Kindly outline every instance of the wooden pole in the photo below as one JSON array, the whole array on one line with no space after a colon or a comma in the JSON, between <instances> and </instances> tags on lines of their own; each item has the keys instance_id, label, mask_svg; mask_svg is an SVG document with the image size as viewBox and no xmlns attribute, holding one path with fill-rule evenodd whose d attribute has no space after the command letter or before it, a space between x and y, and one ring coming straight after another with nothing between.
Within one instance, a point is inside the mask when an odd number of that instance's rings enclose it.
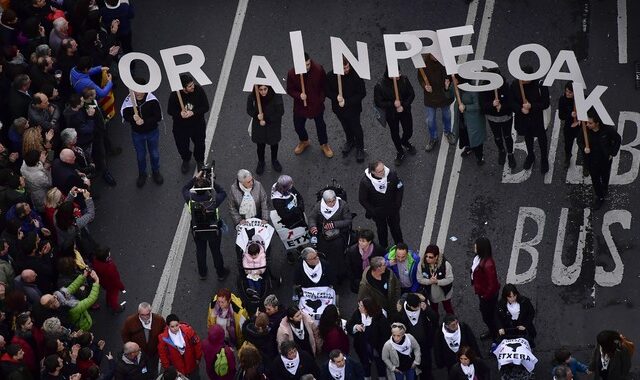
<instances>
[{"instance_id":1,"label":"wooden pole","mask_svg":"<svg viewBox=\"0 0 640 380\"><path fill-rule=\"evenodd\" d=\"M337 78L338 90L338 94L340 97L344 97L343 96L342 80L341 77L343 77L339 74L336 74Z\"/></svg>"},{"instance_id":2,"label":"wooden pole","mask_svg":"<svg viewBox=\"0 0 640 380\"><path fill-rule=\"evenodd\" d=\"M571 128L573 128L577 127L580 123L577 119L577 117L575 116L573 116L573 121L571 125ZM576 113L576 109L575 102L573 108L573 113Z\"/></svg>"},{"instance_id":3,"label":"wooden pole","mask_svg":"<svg viewBox=\"0 0 640 380\"><path fill-rule=\"evenodd\" d=\"M585 146L584 150L585 154L589 154L590 152L590 146L587 129L586 122L580 122L582 127L583 136L585 144Z\"/></svg>"},{"instance_id":4,"label":"wooden pole","mask_svg":"<svg viewBox=\"0 0 640 380\"><path fill-rule=\"evenodd\" d=\"M134 92L130 88L129 92L129 96L131 101L133 105L133 111L135 116L139 116L137 106L137 101Z\"/></svg>"},{"instance_id":5,"label":"wooden pole","mask_svg":"<svg viewBox=\"0 0 640 380\"><path fill-rule=\"evenodd\" d=\"M259 92L258 85L255 85L254 87L256 99L256 103L258 111L258 114L262 114L263 113L262 108L261 100Z\"/></svg>"},{"instance_id":6,"label":"wooden pole","mask_svg":"<svg viewBox=\"0 0 640 380\"><path fill-rule=\"evenodd\" d=\"M425 84L425 86L431 86L427 76L423 68L419 68L418 70Z\"/></svg>"},{"instance_id":7,"label":"wooden pole","mask_svg":"<svg viewBox=\"0 0 640 380\"><path fill-rule=\"evenodd\" d=\"M395 98L396 101L400 101L398 86L397 82L397 78L395 76L393 79L394 92Z\"/></svg>"},{"instance_id":8,"label":"wooden pole","mask_svg":"<svg viewBox=\"0 0 640 380\"><path fill-rule=\"evenodd\" d=\"M458 81L455 75L451 75L454 87L454 90L457 102L458 102L458 106L462 104L462 103L459 90L458 87Z\"/></svg>"},{"instance_id":9,"label":"wooden pole","mask_svg":"<svg viewBox=\"0 0 640 380\"><path fill-rule=\"evenodd\" d=\"M496 89L494 89L494 99L495 101L499 101L499 99L498 90Z\"/></svg>"},{"instance_id":10,"label":"wooden pole","mask_svg":"<svg viewBox=\"0 0 640 380\"><path fill-rule=\"evenodd\" d=\"M519 86L522 100L523 104L528 103L528 101L526 98L522 80L519 80Z\"/></svg>"},{"instance_id":11,"label":"wooden pole","mask_svg":"<svg viewBox=\"0 0 640 380\"><path fill-rule=\"evenodd\" d=\"M184 103L179 89L178 91L176 91L177 96L181 109L182 112L186 111L185 110Z\"/></svg>"},{"instance_id":12,"label":"wooden pole","mask_svg":"<svg viewBox=\"0 0 640 380\"><path fill-rule=\"evenodd\" d=\"M306 95L305 85L304 81L303 74L299 74L301 87L302 93L304 93ZM303 104L306 108L307 105L307 101L306 100L307 99L303 100Z\"/></svg>"}]
</instances>

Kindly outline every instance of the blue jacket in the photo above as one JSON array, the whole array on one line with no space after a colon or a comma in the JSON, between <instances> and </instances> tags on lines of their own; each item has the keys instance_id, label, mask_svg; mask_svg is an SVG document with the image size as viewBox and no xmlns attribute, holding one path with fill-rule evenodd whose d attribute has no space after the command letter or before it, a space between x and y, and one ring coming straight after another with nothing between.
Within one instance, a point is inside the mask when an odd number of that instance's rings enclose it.
<instances>
[{"instance_id":1,"label":"blue jacket","mask_svg":"<svg viewBox=\"0 0 640 380\"><path fill-rule=\"evenodd\" d=\"M97 98L100 99L108 95L111 90L113 85L112 81L107 82L107 83L103 89L95 83L91 78L91 76L101 73L103 67L99 66L95 66L86 73L80 72L77 67L73 67L70 73L70 82L76 93L81 94L84 88L89 87L96 90Z\"/></svg>"},{"instance_id":2,"label":"blue jacket","mask_svg":"<svg viewBox=\"0 0 640 380\"><path fill-rule=\"evenodd\" d=\"M585 364L572 357L571 357L567 365L571 370L572 373L574 377L579 373L586 373L589 367ZM552 368L552 376L557 365Z\"/></svg>"},{"instance_id":3,"label":"blue jacket","mask_svg":"<svg viewBox=\"0 0 640 380\"><path fill-rule=\"evenodd\" d=\"M420 285L417 280L417 270L419 265L420 259L419 255L414 250L410 250L407 258L409 270L409 275L411 279L411 287L409 288L409 292L417 292ZM397 264L391 265L390 262L396 260L396 246L393 246L385 256L385 260L386 264L394 273L399 280L399 276Z\"/></svg>"}]
</instances>

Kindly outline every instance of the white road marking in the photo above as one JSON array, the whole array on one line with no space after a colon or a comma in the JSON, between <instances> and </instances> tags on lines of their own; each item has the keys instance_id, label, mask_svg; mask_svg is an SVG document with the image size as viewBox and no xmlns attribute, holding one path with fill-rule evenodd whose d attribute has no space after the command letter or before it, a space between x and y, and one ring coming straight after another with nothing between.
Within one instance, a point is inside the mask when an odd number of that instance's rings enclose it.
<instances>
[{"instance_id":1,"label":"white road marking","mask_svg":"<svg viewBox=\"0 0 640 380\"><path fill-rule=\"evenodd\" d=\"M558 146L560 130L562 129L561 122L559 118L559 114L556 110L553 126L552 132L552 136L550 141L548 153L549 171L545 174L544 179L544 184L551 184L553 176L555 164L555 160ZM550 106L548 109L550 110Z\"/></svg>"},{"instance_id":2,"label":"white road marking","mask_svg":"<svg viewBox=\"0 0 640 380\"><path fill-rule=\"evenodd\" d=\"M456 150L450 174L449 184L447 190L437 243L441 251L446 244L448 231L454 204L462 161L460 154L460 148ZM488 38L492 15L495 4L495 0L486 0L481 23L480 31L478 35L477 48L475 54L475 59L483 59ZM466 57L462 57L462 62L466 61ZM463 44L466 42L463 38Z\"/></svg>"},{"instance_id":3,"label":"white road marking","mask_svg":"<svg viewBox=\"0 0 640 380\"><path fill-rule=\"evenodd\" d=\"M152 305L154 311L163 315L168 315L171 311L187 239L189 235L190 219L189 211L185 205L170 249ZM221 111L223 101L240 37L241 32L248 5L249 0L239 0L233 24L215 93L207 126L205 143L207 148L206 159L208 163L213 138Z\"/></svg>"},{"instance_id":4,"label":"white road marking","mask_svg":"<svg viewBox=\"0 0 640 380\"><path fill-rule=\"evenodd\" d=\"M437 161L429 199L428 207L420 243L420 252L424 252L431 241L438 205L447 158L449 145L442 137ZM479 0L473 0L469 5L468 12L465 25L474 25L477 14ZM462 46L470 43L471 35L464 35L462 41ZM466 55L460 58L461 63L466 62ZM453 108L451 108L452 122L453 125Z\"/></svg>"},{"instance_id":5,"label":"white road marking","mask_svg":"<svg viewBox=\"0 0 640 380\"><path fill-rule=\"evenodd\" d=\"M618 17L617 15L618 37L618 59L620 64L626 64L628 60L627 55L627 7L626 0L617 0L617 9Z\"/></svg>"}]
</instances>

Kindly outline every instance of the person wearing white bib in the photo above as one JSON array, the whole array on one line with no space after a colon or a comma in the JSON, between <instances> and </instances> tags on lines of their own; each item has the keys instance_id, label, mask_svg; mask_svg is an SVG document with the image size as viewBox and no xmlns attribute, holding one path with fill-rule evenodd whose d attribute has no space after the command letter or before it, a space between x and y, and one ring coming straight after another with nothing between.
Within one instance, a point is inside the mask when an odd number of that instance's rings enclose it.
<instances>
[{"instance_id":1,"label":"person wearing white bib","mask_svg":"<svg viewBox=\"0 0 640 380\"><path fill-rule=\"evenodd\" d=\"M459 322L457 317L451 314L447 314L436 334L434 345L434 358L438 368L446 368L450 370L454 364L458 362L457 354L464 345L470 347L480 356L480 350L475 336L471 328L465 322Z\"/></svg>"},{"instance_id":2,"label":"person wearing white bib","mask_svg":"<svg viewBox=\"0 0 640 380\"><path fill-rule=\"evenodd\" d=\"M338 280L341 281L346 278L346 265L344 252L347 246L352 223L352 214L347 201L336 195L334 190L328 189L323 191L321 200L315 204L309 216L309 231L312 235L317 237L317 249L327 255L327 260L332 263L337 273Z\"/></svg>"},{"instance_id":3,"label":"person wearing white bib","mask_svg":"<svg viewBox=\"0 0 640 380\"><path fill-rule=\"evenodd\" d=\"M300 254L302 259L298 265L294 273L294 285L306 288L313 287L336 286L336 279L332 264L326 260L320 258L319 254L313 247L305 247Z\"/></svg>"},{"instance_id":4,"label":"person wearing white bib","mask_svg":"<svg viewBox=\"0 0 640 380\"><path fill-rule=\"evenodd\" d=\"M371 379L371 365L375 364L378 374L384 374L387 368L381 358L382 350L387 338L390 334L389 322L383 313L381 307L371 298L363 298L358 303L358 309L354 311L346 326L347 333L354 337L353 346L364 369L365 379Z\"/></svg>"},{"instance_id":5,"label":"person wearing white bib","mask_svg":"<svg viewBox=\"0 0 640 380\"><path fill-rule=\"evenodd\" d=\"M277 343L280 344L285 341L291 341L295 342L300 351L305 351L314 357L320 352L322 345L318 329L311 317L306 312L302 311L296 306L290 306L287 311L287 316L282 319L277 331Z\"/></svg>"},{"instance_id":6,"label":"person wearing white bib","mask_svg":"<svg viewBox=\"0 0 640 380\"><path fill-rule=\"evenodd\" d=\"M359 187L359 201L366 211L364 216L368 219L373 219L375 223L380 244L385 249L389 247L388 236L388 230L390 230L395 244L404 240L400 224L400 210L402 205L404 186L397 173L385 166L382 161L374 161L368 165L360 182Z\"/></svg>"},{"instance_id":7,"label":"person wearing white bib","mask_svg":"<svg viewBox=\"0 0 640 380\"><path fill-rule=\"evenodd\" d=\"M162 368L165 370L171 366L190 379L199 380L199 364L203 354L200 339L192 327L187 324L180 321L177 315L171 314L166 317L167 327L163 333L159 335L158 351Z\"/></svg>"},{"instance_id":8,"label":"person wearing white bib","mask_svg":"<svg viewBox=\"0 0 640 380\"><path fill-rule=\"evenodd\" d=\"M593 375L593 380L627 380L632 378L630 374L631 366L631 359L633 352L631 344L620 332L612 330L603 330L597 336L597 344L594 349L591 362L589 368Z\"/></svg>"},{"instance_id":9,"label":"person wearing white bib","mask_svg":"<svg viewBox=\"0 0 640 380\"><path fill-rule=\"evenodd\" d=\"M322 366L320 380L365 380L363 369L359 363L344 355L342 351L338 349L334 349L329 354L329 359L327 363Z\"/></svg>"},{"instance_id":10,"label":"person wearing white bib","mask_svg":"<svg viewBox=\"0 0 640 380\"><path fill-rule=\"evenodd\" d=\"M285 341L280 344L279 349L280 354L271 364L269 372L269 378L281 380L300 380L303 375L311 374L317 379L320 374L320 370L313 357L304 351L299 351L293 341Z\"/></svg>"},{"instance_id":11,"label":"person wearing white bib","mask_svg":"<svg viewBox=\"0 0 640 380\"><path fill-rule=\"evenodd\" d=\"M502 296L498 303L497 314L497 321L498 333L501 337L507 335L511 337L526 337L532 349L536 347L534 341L537 334L533 321L535 317L535 311L532 302L526 297L521 295L513 284L506 284L502 290Z\"/></svg>"},{"instance_id":12,"label":"person wearing white bib","mask_svg":"<svg viewBox=\"0 0 640 380\"><path fill-rule=\"evenodd\" d=\"M419 344L422 358L419 367L421 380L433 380L432 367L432 351L436 329L439 327L437 314L427 305L427 300L422 294L416 293L409 293L404 296L407 300L399 300L397 306L397 312L392 314L390 319L394 322L398 322L403 323L406 327L406 331L414 337Z\"/></svg>"},{"instance_id":13,"label":"person wearing white bib","mask_svg":"<svg viewBox=\"0 0 640 380\"><path fill-rule=\"evenodd\" d=\"M457 353L458 361L451 369L449 373L449 380L490 380L490 369L483 361L478 359L472 348L463 345Z\"/></svg>"},{"instance_id":14,"label":"person wearing white bib","mask_svg":"<svg viewBox=\"0 0 640 380\"><path fill-rule=\"evenodd\" d=\"M391 328L392 335L389 340L385 343L382 353L382 359L386 366L387 379L404 380L415 380L420 373L418 366L421 361L421 352L419 344L411 334L406 333L406 326L401 323L392 323Z\"/></svg>"}]
</instances>

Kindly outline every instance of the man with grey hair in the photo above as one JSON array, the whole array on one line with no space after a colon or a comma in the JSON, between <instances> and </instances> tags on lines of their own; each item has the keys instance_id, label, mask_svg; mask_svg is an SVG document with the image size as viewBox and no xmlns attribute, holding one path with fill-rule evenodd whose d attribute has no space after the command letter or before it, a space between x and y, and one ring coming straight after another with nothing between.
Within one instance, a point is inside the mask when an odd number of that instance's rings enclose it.
<instances>
[{"instance_id":1,"label":"man with grey hair","mask_svg":"<svg viewBox=\"0 0 640 380\"><path fill-rule=\"evenodd\" d=\"M166 324L164 318L160 315L152 312L152 306L147 302L143 302L138 305L137 312L127 317L121 331L121 335L122 341L126 347L127 342L135 344L144 352L149 364L148 370L153 374L157 373L158 361L158 353L157 349L158 343L158 336L164 331Z\"/></svg>"},{"instance_id":2,"label":"man with grey hair","mask_svg":"<svg viewBox=\"0 0 640 380\"><path fill-rule=\"evenodd\" d=\"M370 265L363 273L358 292L358 299L362 299L368 297L376 301L387 313L391 313L395 311L396 302L400 298L401 290L399 281L393 272L387 269L384 257L377 256L370 259Z\"/></svg>"},{"instance_id":3,"label":"man with grey hair","mask_svg":"<svg viewBox=\"0 0 640 380\"><path fill-rule=\"evenodd\" d=\"M554 368L553 371L553 380L573 380L573 374L571 370L568 366L563 364L564 365L559 365Z\"/></svg>"},{"instance_id":4,"label":"man with grey hair","mask_svg":"<svg viewBox=\"0 0 640 380\"><path fill-rule=\"evenodd\" d=\"M350 234L353 216L350 210L348 202L337 196L335 190L328 189L323 192L321 200L315 204L309 216L309 230L312 236L317 237L317 249L325 254L327 259L337 271L337 279L339 283L347 277L346 270L346 263L344 254Z\"/></svg>"},{"instance_id":5,"label":"man with grey hair","mask_svg":"<svg viewBox=\"0 0 640 380\"><path fill-rule=\"evenodd\" d=\"M336 283L335 273L332 268L331 264L327 261L320 258L319 254L313 247L307 247L302 250L301 255L302 260L296 269L294 276L294 285L304 288L329 286L334 287Z\"/></svg>"},{"instance_id":6,"label":"man with grey hair","mask_svg":"<svg viewBox=\"0 0 640 380\"><path fill-rule=\"evenodd\" d=\"M155 378L154 369L154 365L148 361L148 359L137 343L133 342L126 342L123 347L123 352L118 357L115 377L120 380L149 380Z\"/></svg>"},{"instance_id":7,"label":"man with grey hair","mask_svg":"<svg viewBox=\"0 0 640 380\"><path fill-rule=\"evenodd\" d=\"M53 49L54 54L58 54L62 41L63 40L69 37L68 30L69 32L69 24L65 18L59 17L53 21L53 27L50 33L49 38L49 46Z\"/></svg>"}]
</instances>

